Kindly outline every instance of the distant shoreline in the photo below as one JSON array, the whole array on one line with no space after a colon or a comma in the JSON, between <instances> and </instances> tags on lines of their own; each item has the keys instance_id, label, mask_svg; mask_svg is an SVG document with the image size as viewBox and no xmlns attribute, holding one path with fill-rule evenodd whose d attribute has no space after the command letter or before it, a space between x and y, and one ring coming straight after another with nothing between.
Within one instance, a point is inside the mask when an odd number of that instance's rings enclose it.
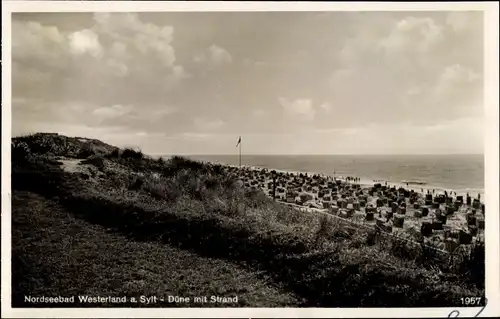
<instances>
[{"instance_id":1,"label":"distant shoreline","mask_svg":"<svg viewBox=\"0 0 500 319\"><path fill-rule=\"evenodd\" d=\"M460 189L447 187L443 187L431 184L426 184L422 185L409 183L409 185L401 181L387 181L387 185L391 187L393 186L397 188L402 187L408 190L412 190L419 193L423 190L426 194L428 189L432 193L433 189L436 195L440 194L444 194L445 191L449 193L454 192L459 196L464 196L468 193L472 198L476 198L479 193L482 199L484 199L484 189L471 188L469 189ZM255 170L260 170L265 169L270 171L274 170L278 172L293 174L297 175L302 174L326 176L330 176L333 177L333 170L332 174L328 174L311 171L300 170L290 170L277 168L273 168L254 165L243 165L242 163L241 168L245 168ZM381 179L375 180L369 178L357 176L350 174L337 174L336 172L335 177L342 180L341 176L344 177L351 176L360 178L360 180L357 184L370 187L377 183L385 184L386 180ZM198 155L191 155L193 160L206 163L217 164L230 167L238 167L238 165L230 164L207 160L202 160L197 158ZM168 158L176 155L161 156L161 157ZM464 154L467 155L475 155L473 154ZM226 155L229 156L235 156L233 155ZM246 156L252 156L251 154ZM281 156L280 154L275 156ZM288 156L287 154L282 156ZM227 156L225 155L219 155L222 156Z\"/></svg>"},{"instance_id":2,"label":"distant shoreline","mask_svg":"<svg viewBox=\"0 0 500 319\"><path fill-rule=\"evenodd\" d=\"M349 157L363 156L368 157L407 157L422 156L434 156L438 157L449 156L485 156L484 154L474 153L460 153L426 154L365 154L252 154L246 153L248 154L242 154L242 157L264 156L277 157L324 157L328 156ZM147 153L151 156L156 157L167 157L178 156L187 157L220 156L236 156L233 153L229 154L167 154Z\"/></svg>"}]
</instances>

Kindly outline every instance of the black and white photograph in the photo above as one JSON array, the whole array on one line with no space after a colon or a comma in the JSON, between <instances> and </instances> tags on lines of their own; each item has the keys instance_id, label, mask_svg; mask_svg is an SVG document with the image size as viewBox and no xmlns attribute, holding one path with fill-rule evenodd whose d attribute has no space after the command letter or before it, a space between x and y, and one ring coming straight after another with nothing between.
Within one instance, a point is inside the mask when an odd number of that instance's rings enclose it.
<instances>
[{"instance_id":1,"label":"black and white photograph","mask_svg":"<svg viewBox=\"0 0 500 319\"><path fill-rule=\"evenodd\" d=\"M498 19L495 46L488 42L487 7L498 13L498 4L483 3L473 11L451 3L437 10L395 9L350 9L297 11L290 2L281 9L265 10L265 2L248 11L233 4L213 10L186 4L191 10L151 9L137 1L136 10L120 9L120 3L72 7L67 3L60 12L39 2L40 10L11 10L7 46L11 49L1 62L9 62L6 91L2 96L2 132L2 173L2 203L7 198L9 206L2 205L2 277L9 272L10 283L2 279L2 306L42 313L53 307L83 315L88 308L139 308L199 308L216 309L270 308L277 317L280 309L311 308L333 309L340 317L342 308L373 308L382 317L395 308L447 308L436 314L445 317L452 309L467 308L462 313L498 315L498 213L498 187L498 164L498 128L491 125L498 120L498 102L489 97L488 71L498 79L498 64L488 64L487 55L498 58ZM3 242L7 225L10 243Z\"/></svg>"}]
</instances>

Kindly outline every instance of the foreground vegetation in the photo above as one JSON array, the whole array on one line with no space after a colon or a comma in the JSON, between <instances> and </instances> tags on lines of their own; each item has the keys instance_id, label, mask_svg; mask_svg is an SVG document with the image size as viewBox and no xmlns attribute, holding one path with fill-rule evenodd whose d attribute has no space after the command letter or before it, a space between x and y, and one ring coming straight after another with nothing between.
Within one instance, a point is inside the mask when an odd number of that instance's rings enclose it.
<instances>
[{"instance_id":1,"label":"foreground vegetation","mask_svg":"<svg viewBox=\"0 0 500 319\"><path fill-rule=\"evenodd\" d=\"M121 267L127 258L123 247L143 243L189 252L200 258L218 259L251 271L262 272L284 293L272 306L347 307L367 307L372 306L395 307L425 306L430 307L459 305L461 296L484 296L484 245L474 245L471 250L449 258L424 247L411 247L405 242L383 237L381 233L342 225L321 214L306 214L272 201L261 192L244 189L239 181L221 166L204 164L175 156L169 160L153 159L134 149L121 150L98 141L90 141L44 134L35 135L14 139L12 151L13 190L38 193L72 215L56 214L47 216L54 221L69 218L102 227L121 239L114 242L116 249L108 267ZM33 281L41 276L36 271L49 265L46 257L38 263L15 265L26 252L22 239L36 234L36 226L13 234L13 269L19 269L14 276L19 293L26 293L30 287L26 282L29 273ZM198 289L207 295L211 291L219 291L227 284L202 282L196 276L196 266L185 264L190 274L160 284L158 293L170 291L172 286L185 285L185 292ZM47 243L50 258L63 259L60 250L86 255L92 252L60 245L72 236L63 232ZM39 286L40 294L55 290L54 282L67 283L72 274L67 272L53 273L57 280ZM115 289L111 282L114 275L107 272L109 280L95 287L95 294L104 290L117 295L140 293ZM92 254L109 250L109 234L96 234ZM82 160L75 172L68 172L63 162ZM83 280L74 282L75 291L87 289ZM245 299L257 308L259 303L249 298ZM14 201L13 214L21 212ZM250 284L242 280L240 289ZM158 263L160 259L151 261L151 266ZM176 258L174 253L166 252L172 258Z\"/></svg>"},{"instance_id":2,"label":"foreground vegetation","mask_svg":"<svg viewBox=\"0 0 500 319\"><path fill-rule=\"evenodd\" d=\"M269 284L270 280L262 272L249 270L224 260L202 257L195 253L160 243L133 240L99 225L90 224L83 220L73 216L56 202L30 192L22 191L13 191L13 249L12 253L13 297L14 306L34 306L53 307L53 304L24 304L24 296L134 296L139 300L140 296L184 296L188 297L217 295L238 296L238 304L226 303L226 307L283 307L300 304L299 300L290 293L283 292ZM212 307L220 305L211 302L174 304L157 301L147 304L139 302L135 304L129 302L117 305L102 303L58 304L55 306L78 307L112 306L141 307L177 306L188 307Z\"/></svg>"}]
</instances>

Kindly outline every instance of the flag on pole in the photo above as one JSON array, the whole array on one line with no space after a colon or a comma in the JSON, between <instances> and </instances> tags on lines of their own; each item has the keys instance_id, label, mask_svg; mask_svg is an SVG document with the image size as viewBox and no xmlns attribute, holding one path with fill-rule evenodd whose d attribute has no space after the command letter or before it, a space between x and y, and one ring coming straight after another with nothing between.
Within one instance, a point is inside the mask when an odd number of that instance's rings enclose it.
<instances>
[{"instance_id":1,"label":"flag on pole","mask_svg":"<svg viewBox=\"0 0 500 319\"><path fill-rule=\"evenodd\" d=\"M241 136L240 136L237 143L236 148L241 142Z\"/></svg>"}]
</instances>

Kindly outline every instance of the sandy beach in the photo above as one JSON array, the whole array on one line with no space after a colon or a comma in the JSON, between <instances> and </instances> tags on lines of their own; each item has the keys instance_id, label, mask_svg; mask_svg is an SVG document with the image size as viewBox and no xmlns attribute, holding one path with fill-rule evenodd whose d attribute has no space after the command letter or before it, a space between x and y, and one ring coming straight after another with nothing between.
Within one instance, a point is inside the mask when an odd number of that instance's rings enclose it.
<instances>
[{"instance_id":1,"label":"sandy beach","mask_svg":"<svg viewBox=\"0 0 500 319\"><path fill-rule=\"evenodd\" d=\"M414 183L417 181L409 181L409 183L401 181L397 182L380 179L375 180L366 178L358 175L359 181L355 183L358 184L362 187L371 187L377 183L385 184L387 182L386 186L391 187L401 188L419 193L427 193L428 190L435 195L445 194L445 190L449 194L454 193L454 196L467 196L467 194L475 199L478 195L482 198L484 197L484 189L478 189L474 188L468 189L460 189L446 188L430 184L425 182L419 183ZM242 165L241 169L260 170L265 169L270 171L273 170L280 173L299 175L299 174L318 175L324 178L335 177L336 179L345 181L347 175L339 174L334 175L333 174L324 174L312 171L306 171L288 170L248 165ZM240 166L221 163L213 163L209 161L203 161L203 162L222 165L234 168L238 168Z\"/></svg>"},{"instance_id":2,"label":"sandy beach","mask_svg":"<svg viewBox=\"0 0 500 319\"><path fill-rule=\"evenodd\" d=\"M452 252L462 245L467 246L475 240L484 238L484 205L480 198L456 193L452 191L431 189L425 185L406 185L402 183L372 182L355 177L318 174L267 169L254 166L243 166L225 165L230 172L237 175L241 184L248 188L259 189L277 201L293 206L305 211L314 210L332 215L359 225L373 226L387 233L410 240L430 244L440 250Z\"/></svg>"}]
</instances>

